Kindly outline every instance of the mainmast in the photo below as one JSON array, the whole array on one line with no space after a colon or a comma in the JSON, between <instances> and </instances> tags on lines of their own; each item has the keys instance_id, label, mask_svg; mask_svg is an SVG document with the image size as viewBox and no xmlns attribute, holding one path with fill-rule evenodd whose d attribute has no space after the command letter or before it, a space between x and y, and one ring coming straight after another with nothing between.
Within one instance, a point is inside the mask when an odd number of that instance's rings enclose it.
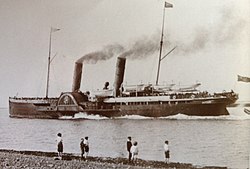
<instances>
[{"instance_id":1,"label":"mainmast","mask_svg":"<svg viewBox=\"0 0 250 169\"><path fill-rule=\"evenodd\" d=\"M48 64L47 78L46 93L46 98L48 98L49 83L49 79L50 69L50 64L52 60L51 59L51 49L52 43L51 45L52 37L52 33L61 30L56 28L51 27L50 32L49 45L49 49Z\"/></svg>"},{"instance_id":2,"label":"mainmast","mask_svg":"<svg viewBox=\"0 0 250 169\"><path fill-rule=\"evenodd\" d=\"M165 8L172 8L173 6L173 5L167 2L164 3L163 14L163 18L162 31L161 36L160 47L159 58L158 65L157 76L156 81L156 85L158 85L159 76L160 70L160 63L162 59L161 60L162 50L163 43L164 31L164 27L165 13Z\"/></svg>"}]
</instances>

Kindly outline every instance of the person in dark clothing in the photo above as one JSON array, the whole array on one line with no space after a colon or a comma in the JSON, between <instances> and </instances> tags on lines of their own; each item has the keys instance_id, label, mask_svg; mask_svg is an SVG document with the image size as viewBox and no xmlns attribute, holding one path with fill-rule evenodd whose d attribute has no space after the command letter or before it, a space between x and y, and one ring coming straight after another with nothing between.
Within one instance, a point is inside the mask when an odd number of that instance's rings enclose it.
<instances>
[{"instance_id":1,"label":"person in dark clothing","mask_svg":"<svg viewBox=\"0 0 250 169\"><path fill-rule=\"evenodd\" d=\"M63 134L59 133L57 135L57 146L58 156L61 160L62 156L63 150L63 144L62 135Z\"/></svg>"},{"instance_id":2,"label":"person in dark clothing","mask_svg":"<svg viewBox=\"0 0 250 169\"><path fill-rule=\"evenodd\" d=\"M168 140L166 140L164 146L165 159L165 163L169 163L170 154L169 149L169 144Z\"/></svg>"},{"instance_id":3,"label":"person in dark clothing","mask_svg":"<svg viewBox=\"0 0 250 169\"><path fill-rule=\"evenodd\" d=\"M110 82L105 82L105 86L104 86L103 90L108 90L109 88L108 89L109 83Z\"/></svg>"},{"instance_id":4,"label":"person in dark clothing","mask_svg":"<svg viewBox=\"0 0 250 169\"><path fill-rule=\"evenodd\" d=\"M131 150L132 145L131 138L129 135L127 142L127 150L129 154L128 158L129 160L130 162L131 160L132 155Z\"/></svg>"},{"instance_id":5,"label":"person in dark clothing","mask_svg":"<svg viewBox=\"0 0 250 169\"><path fill-rule=\"evenodd\" d=\"M89 146L88 137L85 137L84 142L85 158L86 160L89 153Z\"/></svg>"},{"instance_id":6,"label":"person in dark clothing","mask_svg":"<svg viewBox=\"0 0 250 169\"><path fill-rule=\"evenodd\" d=\"M85 148L84 140L85 139L81 138L80 146L81 152L81 158L84 158Z\"/></svg>"}]
</instances>

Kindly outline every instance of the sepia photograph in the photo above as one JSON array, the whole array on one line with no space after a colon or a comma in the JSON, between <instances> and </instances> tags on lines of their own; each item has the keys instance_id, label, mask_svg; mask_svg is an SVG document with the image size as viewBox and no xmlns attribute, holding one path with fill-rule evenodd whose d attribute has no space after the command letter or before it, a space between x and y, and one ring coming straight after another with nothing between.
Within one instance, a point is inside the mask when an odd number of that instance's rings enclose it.
<instances>
[{"instance_id":1,"label":"sepia photograph","mask_svg":"<svg viewBox=\"0 0 250 169\"><path fill-rule=\"evenodd\" d=\"M244 0L87 0L0 0L0 134L0 168L7 169L12 168L16 169L55 168L81 169L86 168L131 168L206 169L214 168L243 169L250 168L250 0Z\"/></svg>"}]
</instances>

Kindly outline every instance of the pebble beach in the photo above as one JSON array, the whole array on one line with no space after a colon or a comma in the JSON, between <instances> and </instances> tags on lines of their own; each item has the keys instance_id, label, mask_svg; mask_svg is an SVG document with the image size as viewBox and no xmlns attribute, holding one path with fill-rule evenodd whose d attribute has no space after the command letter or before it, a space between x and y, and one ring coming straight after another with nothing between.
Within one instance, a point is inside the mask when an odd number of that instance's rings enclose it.
<instances>
[{"instance_id":1,"label":"pebble beach","mask_svg":"<svg viewBox=\"0 0 250 169\"><path fill-rule=\"evenodd\" d=\"M174 163L165 164L164 162L156 161L147 161L139 159L137 162L131 163L125 158L121 158L89 157L85 160L81 159L78 155L70 154L64 154L62 159L60 160L57 159L57 154L53 152L24 151L6 150L1 149L0 152L0 168L7 169L19 169L23 168L28 169L45 169L49 168L64 169L105 169L114 168L129 169L159 168L163 168L172 169L176 168L191 169L201 168L204 169L208 168L209 169L226 168L224 167L219 167L211 166L203 167L193 166L192 164Z\"/></svg>"}]
</instances>

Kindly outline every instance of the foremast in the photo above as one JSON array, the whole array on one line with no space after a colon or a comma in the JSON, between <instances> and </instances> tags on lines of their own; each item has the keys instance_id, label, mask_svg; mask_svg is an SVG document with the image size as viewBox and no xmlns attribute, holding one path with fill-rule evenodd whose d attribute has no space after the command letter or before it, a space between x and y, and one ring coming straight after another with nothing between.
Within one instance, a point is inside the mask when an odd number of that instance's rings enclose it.
<instances>
[{"instance_id":1,"label":"foremast","mask_svg":"<svg viewBox=\"0 0 250 169\"><path fill-rule=\"evenodd\" d=\"M49 42L49 49L48 64L47 76L46 91L46 98L48 98L49 87L49 83L50 69L50 65L52 61L55 56L51 59L51 53L52 41L51 43L52 39L52 33L60 30L61 29L51 27L50 31Z\"/></svg>"}]
</instances>

